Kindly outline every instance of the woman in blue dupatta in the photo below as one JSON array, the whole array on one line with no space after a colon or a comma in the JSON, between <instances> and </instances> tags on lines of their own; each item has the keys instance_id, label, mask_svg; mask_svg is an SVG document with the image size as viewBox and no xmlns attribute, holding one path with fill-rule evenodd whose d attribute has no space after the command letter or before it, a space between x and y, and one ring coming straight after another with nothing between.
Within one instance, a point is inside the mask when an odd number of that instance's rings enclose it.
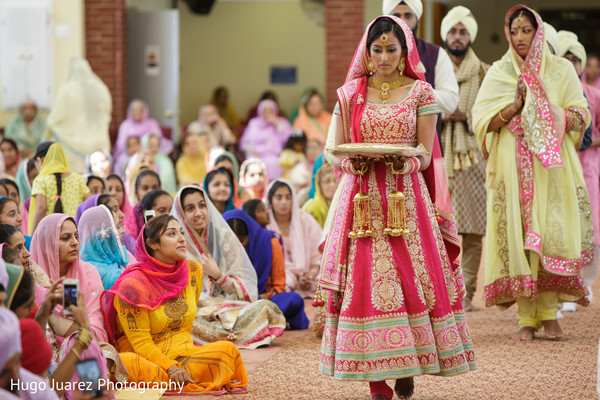
<instances>
[{"instance_id":1,"label":"woman in blue dupatta","mask_svg":"<svg viewBox=\"0 0 600 400\"><path fill-rule=\"evenodd\" d=\"M121 241L120 234L115 224L111 211L106 206L97 206L88 209L82 213L78 226L79 237L81 244L80 256L81 260L93 265L99 272L105 290L110 289L127 266L129 262L128 253Z\"/></svg>"},{"instance_id":2,"label":"woman in blue dupatta","mask_svg":"<svg viewBox=\"0 0 600 400\"><path fill-rule=\"evenodd\" d=\"M76 224L79 225L79 222L84 212L93 207L103 205L112 211L113 220L117 228L117 231L121 232L121 241L127 250L129 259L134 262L133 257L135 250L135 243L136 239L128 235L125 231L124 215L119 206L118 200L114 197L108 194L97 194L89 198L80 204L77 208L75 218Z\"/></svg>"},{"instance_id":3,"label":"woman in blue dupatta","mask_svg":"<svg viewBox=\"0 0 600 400\"><path fill-rule=\"evenodd\" d=\"M260 297L270 300L278 306L284 315L291 329L308 329L309 321L304 310L304 302L301 296L295 292L285 292L285 266L282 248L273 232L263 228L251 217L246 213L240 210L226 211L223 216L244 247L257 275L257 284Z\"/></svg>"}]
</instances>

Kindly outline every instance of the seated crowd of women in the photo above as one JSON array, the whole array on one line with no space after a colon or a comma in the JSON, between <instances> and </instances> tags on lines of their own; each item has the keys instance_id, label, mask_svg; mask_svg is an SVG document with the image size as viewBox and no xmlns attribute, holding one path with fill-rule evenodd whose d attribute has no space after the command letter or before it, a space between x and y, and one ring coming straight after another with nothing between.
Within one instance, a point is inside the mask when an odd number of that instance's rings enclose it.
<instances>
[{"instance_id":1,"label":"seated crowd of women","mask_svg":"<svg viewBox=\"0 0 600 400\"><path fill-rule=\"evenodd\" d=\"M135 140L121 142L123 153L130 158L120 163L104 152L94 152L86 161L92 173L87 178L70 170L61 143L41 142L17 171L17 179L0 179L0 303L15 314L17 319L0 310L1 330L20 325L21 341L36 339L36 347L18 345L18 338L0 347L0 370L13 369L12 379L65 383L79 380L75 367L79 359L96 358L102 376L113 381L143 383L168 383L181 385L182 392L218 394L245 392L248 381L239 350L268 346L287 329L307 329L310 324L304 309L304 299L313 298L317 291L322 229L337 184L333 170L315 150L301 209L295 184L280 177L269 182L269 169L261 159L250 157L239 166L237 157L231 152L193 154L206 148L201 134L189 133L183 141L184 151L175 169L189 175L184 182L168 178L170 158L162 161L162 137L144 135L140 142L154 151L134 152ZM63 310L64 279L78 280L79 302ZM77 398L77 393L64 385L49 397ZM235 144L237 136L224 134L220 138ZM322 332L323 321L318 320L314 330ZM0 378L0 394L7 388ZM204 175L195 175L204 166Z\"/></svg>"}]
</instances>

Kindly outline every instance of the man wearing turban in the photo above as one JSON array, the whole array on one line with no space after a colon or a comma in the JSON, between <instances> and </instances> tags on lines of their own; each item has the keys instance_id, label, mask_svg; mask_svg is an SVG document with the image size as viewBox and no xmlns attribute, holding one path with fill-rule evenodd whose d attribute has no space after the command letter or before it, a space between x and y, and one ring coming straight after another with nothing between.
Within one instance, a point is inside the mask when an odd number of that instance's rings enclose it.
<instances>
[{"instance_id":1,"label":"man wearing turban","mask_svg":"<svg viewBox=\"0 0 600 400\"><path fill-rule=\"evenodd\" d=\"M544 29L544 38L548 44L551 52L555 55L560 55L560 43L558 35L556 30L553 26L546 22L543 23Z\"/></svg>"},{"instance_id":2,"label":"man wearing turban","mask_svg":"<svg viewBox=\"0 0 600 400\"><path fill-rule=\"evenodd\" d=\"M427 42L417 37L417 33L418 21L423 13L423 5L421 0L383 0L382 9L383 15L392 15L400 18L404 20L413 32L417 49L421 60L425 68L425 75L426 81L432 85L435 90L437 103L442 113L447 114L451 114L456 110L458 103L458 86L453 71L452 64L448 56L443 49L436 45ZM443 149L441 138L441 127L438 123L438 138Z\"/></svg>"},{"instance_id":3,"label":"man wearing turban","mask_svg":"<svg viewBox=\"0 0 600 400\"><path fill-rule=\"evenodd\" d=\"M440 33L450 58L459 87L459 102L456 111L443 115L442 144L444 151L444 161L453 209L458 231L462 236L462 268L467 293L462 305L465 311L477 310L471 303L475 291L482 250L482 241L486 228L486 171L483 156L472 129L471 110L484 76L490 66L481 61L475 54L471 46L477 35L478 25L469 8L458 6L451 9L442 21Z\"/></svg>"},{"instance_id":4,"label":"man wearing turban","mask_svg":"<svg viewBox=\"0 0 600 400\"><path fill-rule=\"evenodd\" d=\"M594 229L594 260L590 267L583 269L583 278L589 293L588 298L591 302L592 291L591 287L597 277L600 258L600 230L595 228L600 227L600 102L600 89L582 82L583 90L588 102L592 122L591 143L590 147L584 151L578 153L582 166L584 176L590 199ZM562 30L557 33L560 51L556 54L570 60L578 75L582 74L587 58L586 51L575 33ZM565 303L562 311L575 311L575 303Z\"/></svg>"}]
</instances>

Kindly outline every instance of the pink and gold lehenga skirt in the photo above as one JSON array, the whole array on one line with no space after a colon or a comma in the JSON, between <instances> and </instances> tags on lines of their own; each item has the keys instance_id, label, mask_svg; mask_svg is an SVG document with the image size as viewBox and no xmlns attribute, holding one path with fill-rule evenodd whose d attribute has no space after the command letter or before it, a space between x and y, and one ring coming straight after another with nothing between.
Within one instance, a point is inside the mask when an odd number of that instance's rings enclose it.
<instances>
[{"instance_id":1,"label":"pink and gold lehenga skirt","mask_svg":"<svg viewBox=\"0 0 600 400\"><path fill-rule=\"evenodd\" d=\"M461 301L464 294L464 284L460 267L451 265L439 226L435 207L432 203L421 172L396 177L380 162L364 175L362 185L356 177L348 177L340 198L339 214L345 208L352 214L354 197L360 188L368 193L373 237L354 239L348 239L348 224L337 224L335 216L330 236L326 242L322 272L326 281L329 273L336 274L328 266L341 274L341 291L328 290L328 306L321 350L320 371L339 380L376 381L409 377L423 374L456 375L475 369L475 360L471 338ZM402 191L405 197L406 223L410 233L405 236L390 236L383 234L387 224L387 194L396 189ZM335 252L342 240L346 240L347 264L336 266ZM337 246L329 246L337 239Z\"/></svg>"}]
</instances>

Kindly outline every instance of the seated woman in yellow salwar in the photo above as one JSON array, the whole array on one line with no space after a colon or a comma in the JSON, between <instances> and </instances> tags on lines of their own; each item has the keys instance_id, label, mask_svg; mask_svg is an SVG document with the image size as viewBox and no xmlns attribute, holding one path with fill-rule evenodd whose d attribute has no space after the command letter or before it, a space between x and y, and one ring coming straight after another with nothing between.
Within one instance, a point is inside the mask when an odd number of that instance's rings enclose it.
<instances>
[{"instance_id":1,"label":"seated woman in yellow salwar","mask_svg":"<svg viewBox=\"0 0 600 400\"><path fill-rule=\"evenodd\" d=\"M186 243L180 225L173 216L163 215L152 219L145 225L136 242L136 255L139 261L125 270L111 289L103 293L102 306L109 332L110 339L118 351L130 374L129 383L169 383L169 392L214 394L245 393L248 381L244 365L238 349L231 342L221 341L198 347L194 345L191 334L193 322L196 315L196 305L201 292L202 268L196 261L186 259Z\"/></svg>"}]
</instances>

